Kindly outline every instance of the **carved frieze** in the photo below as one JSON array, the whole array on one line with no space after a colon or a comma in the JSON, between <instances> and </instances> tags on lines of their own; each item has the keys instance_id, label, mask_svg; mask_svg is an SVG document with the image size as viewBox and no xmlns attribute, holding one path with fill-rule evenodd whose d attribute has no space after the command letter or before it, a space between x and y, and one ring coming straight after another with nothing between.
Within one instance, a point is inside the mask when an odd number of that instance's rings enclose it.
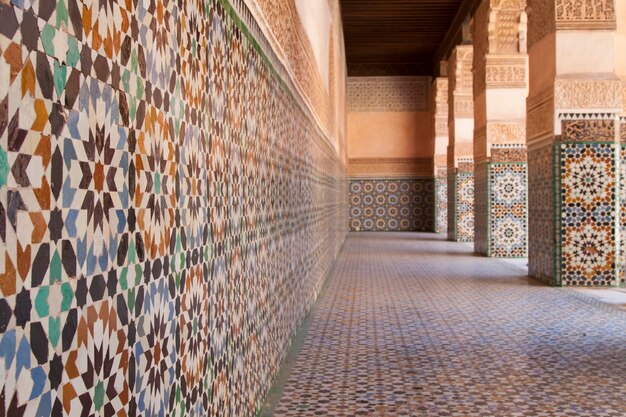
<instances>
[{"instance_id":1,"label":"carved frieze","mask_svg":"<svg viewBox=\"0 0 626 417\"><path fill-rule=\"evenodd\" d=\"M446 117L445 119L441 118L437 118L435 124L435 135L438 136L446 136L448 133L448 120Z\"/></svg>"},{"instance_id":2,"label":"carved frieze","mask_svg":"<svg viewBox=\"0 0 626 417\"><path fill-rule=\"evenodd\" d=\"M555 97L555 106L559 109L621 109L622 105L622 88L620 80L566 80L562 79L556 81L554 93Z\"/></svg>"},{"instance_id":3,"label":"carved frieze","mask_svg":"<svg viewBox=\"0 0 626 417\"><path fill-rule=\"evenodd\" d=\"M561 141L607 141L614 142L616 133L614 120L601 120L594 119L590 120L561 120Z\"/></svg>"},{"instance_id":4,"label":"carved frieze","mask_svg":"<svg viewBox=\"0 0 626 417\"><path fill-rule=\"evenodd\" d=\"M614 0L556 0L555 18L556 22L556 28L568 30L573 29L614 29L616 26L616 17Z\"/></svg>"},{"instance_id":5,"label":"carved frieze","mask_svg":"<svg viewBox=\"0 0 626 417\"><path fill-rule=\"evenodd\" d=\"M393 112L406 111L428 111L428 90L431 78L425 77L349 77L347 94L348 110L354 112L364 112L387 111Z\"/></svg>"},{"instance_id":6,"label":"carved frieze","mask_svg":"<svg viewBox=\"0 0 626 417\"><path fill-rule=\"evenodd\" d=\"M528 99L527 104L527 143L529 147L533 144L539 143L546 139L552 140L554 133L554 117L555 115L553 89L548 89L533 97Z\"/></svg>"},{"instance_id":7,"label":"carved frieze","mask_svg":"<svg viewBox=\"0 0 626 417\"><path fill-rule=\"evenodd\" d=\"M527 151L526 147L522 145L522 146L493 147L491 150L490 162L527 162Z\"/></svg>"},{"instance_id":8,"label":"carved frieze","mask_svg":"<svg viewBox=\"0 0 626 417\"><path fill-rule=\"evenodd\" d=\"M431 158L357 158L349 160L348 167L348 173L350 177L368 177L375 176L380 177L417 176L432 175L433 169L433 162Z\"/></svg>"},{"instance_id":9,"label":"carved frieze","mask_svg":"<svg viewBox=\"0 0 626 417\"><path fill-rule=\"evenodd\" d=\"M522 123L489 123L487 127L487 136L490 144L526 143L526 126Z\"/></svg>"},{"instance_id":10,"label":"carved frieze","mask_svg":"<svg viewBox=\"0 0 626 417\"><path fill-rule=\"evenodd\" d=\"M474 105L473 99L470 97L455 97L453 105L454 111L453 117L458 118L469 117L473 117L473 113Z\"/></svg>"},{"instance_id":11,"label":"carved frieze","mask_svg":"<svg viewBox=\"0 0 626 417\"><path fill-rule=\"evenodd\" d=\"M473 158L459 158L457 162L458 164L458 171L461 172L474 172L474 162Z\"/></svg>"},{"instance_id":12,"label":"carved frieze","mask_svg":"<svg viewBox=\"0 0 626 417\"><path fill-rule=\"evenodd\" d=\"M486 79L487 87L500 88L522 88L526 87L526 82L527 72L525 63L519 64L521 63L510 64L504 63L492 64L488 63L486 70Z\"/></svg>"}]
</instances>

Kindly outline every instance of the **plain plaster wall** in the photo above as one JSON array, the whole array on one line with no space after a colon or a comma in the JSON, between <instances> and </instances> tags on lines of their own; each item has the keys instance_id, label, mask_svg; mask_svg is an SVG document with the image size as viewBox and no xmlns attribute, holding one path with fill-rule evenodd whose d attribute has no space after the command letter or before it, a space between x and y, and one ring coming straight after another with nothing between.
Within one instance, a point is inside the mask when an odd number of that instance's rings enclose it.
<instances>
[{"instance_id":1,"label":"plain plaster wall","mask_svg":"<svg viewBox=\"0 0 626 417\"><path fill-rule=\"evenodd\" d=\"M348 155L350 159L363 158L428 158L433 156L434 146L432 135L432 115L428 112L350 112L347 117Z\"/></svg>"}]
</instances>

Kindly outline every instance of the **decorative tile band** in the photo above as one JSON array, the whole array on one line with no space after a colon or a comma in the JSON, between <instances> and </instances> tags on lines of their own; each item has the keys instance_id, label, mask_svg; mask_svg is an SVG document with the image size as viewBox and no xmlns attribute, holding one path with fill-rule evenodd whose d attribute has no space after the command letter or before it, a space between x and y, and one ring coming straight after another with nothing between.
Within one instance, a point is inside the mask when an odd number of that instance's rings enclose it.
<instances>
[{"instance_id":1,"label":"decorative tile band","mask_svg":"<svg viewBox=\"0 0 626 417\"><path fill-rule=\"evenodd\" d=\"M435 182L433 178L410 179L394 179L350 179L349 191L350 209L350 230L355 231L434 231L435 201L434 190Z\"/></svg>"},{"instance_id":2,"label":"decorative tile band","mask_svg":"<svg viewBox=\"0 0 626 417\"><path fill-rule=\"evenodd\" d=\"M295 94L277 74L253 38L223 0L200 2L157 2L95 2L61 1L0 3L0 265L0 416L156 416L255 416L296 329L316 297L346 235L348 219L348 183L335 150Z\"/></svg>"}]
</instances>

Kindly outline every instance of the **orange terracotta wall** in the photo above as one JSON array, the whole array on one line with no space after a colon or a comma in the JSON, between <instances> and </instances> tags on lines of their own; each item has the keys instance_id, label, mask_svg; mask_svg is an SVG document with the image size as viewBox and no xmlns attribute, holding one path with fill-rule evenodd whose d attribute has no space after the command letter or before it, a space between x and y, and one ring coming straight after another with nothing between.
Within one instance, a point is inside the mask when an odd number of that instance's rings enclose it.
<instances>
[{"instance_id":1,"label":"orange terracotta wall","mask_svg":"<svg viewBox=\"0 0 626 417\"><path fill-rule=\"evenodd\" d=\"M431 138L432 130L430 121L431 117L428 112L349 112L347 125L348 137L348 154L350 159L359 158L427 158L432 156L434 151L434 145Z\"/></svg>"}]
</instances>

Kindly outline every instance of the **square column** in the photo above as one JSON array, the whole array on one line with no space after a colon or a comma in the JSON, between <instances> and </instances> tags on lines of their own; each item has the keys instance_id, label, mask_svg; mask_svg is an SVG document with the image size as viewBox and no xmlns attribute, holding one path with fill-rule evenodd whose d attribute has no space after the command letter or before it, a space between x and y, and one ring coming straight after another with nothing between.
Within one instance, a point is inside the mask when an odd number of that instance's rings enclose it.
<instances>
[{"instance_id":1,"label":"square column","mask_svg":"<svg viewBox=\"0 0 626 417\"><path fill-rule=\"evenodd\" d=\"M594 2L590 0L571 2L529 0L529 37L530 82L527 106L527 134L529 173L529 273L552 285L563 286L614 286L620 283L620 254L624 252L620 236L622 212L620 187L623 182L620 115L623 111L623 86L615 71L615 35L616 21L614 1Z\"/></svg>"},{"instance_id":2,"label":"square column","mask_svg":"<svg viewBox=\"0 0 626 417\"><path fill-rule=\"evenodd\" d=\"M450 56L448 63L448 126L449 142L447 156L448 196L448 239L454 241L471 242L474 238L474 170L473 151L474 105L472 91L472 71L473 49L472 45L462 44L455 47Z\"/></svg>"},{"instance_id":3,"label":"square column","mask_svg":"<svg viewBox=\"0 0 626 417\"><path fill-rule=\"evenodd\" d=\"M483 0L475 13L472 27L474 48L473 65L474 123L475 199L476 206L474 247L477 253L493 257L527 257L527 181L525 120L526 116L526 99L528 88L528 60L526 48L527 17L525 11L526 4L524 0L513 2L502 2L495 0Z\"/></svg>"}]
</instances>

